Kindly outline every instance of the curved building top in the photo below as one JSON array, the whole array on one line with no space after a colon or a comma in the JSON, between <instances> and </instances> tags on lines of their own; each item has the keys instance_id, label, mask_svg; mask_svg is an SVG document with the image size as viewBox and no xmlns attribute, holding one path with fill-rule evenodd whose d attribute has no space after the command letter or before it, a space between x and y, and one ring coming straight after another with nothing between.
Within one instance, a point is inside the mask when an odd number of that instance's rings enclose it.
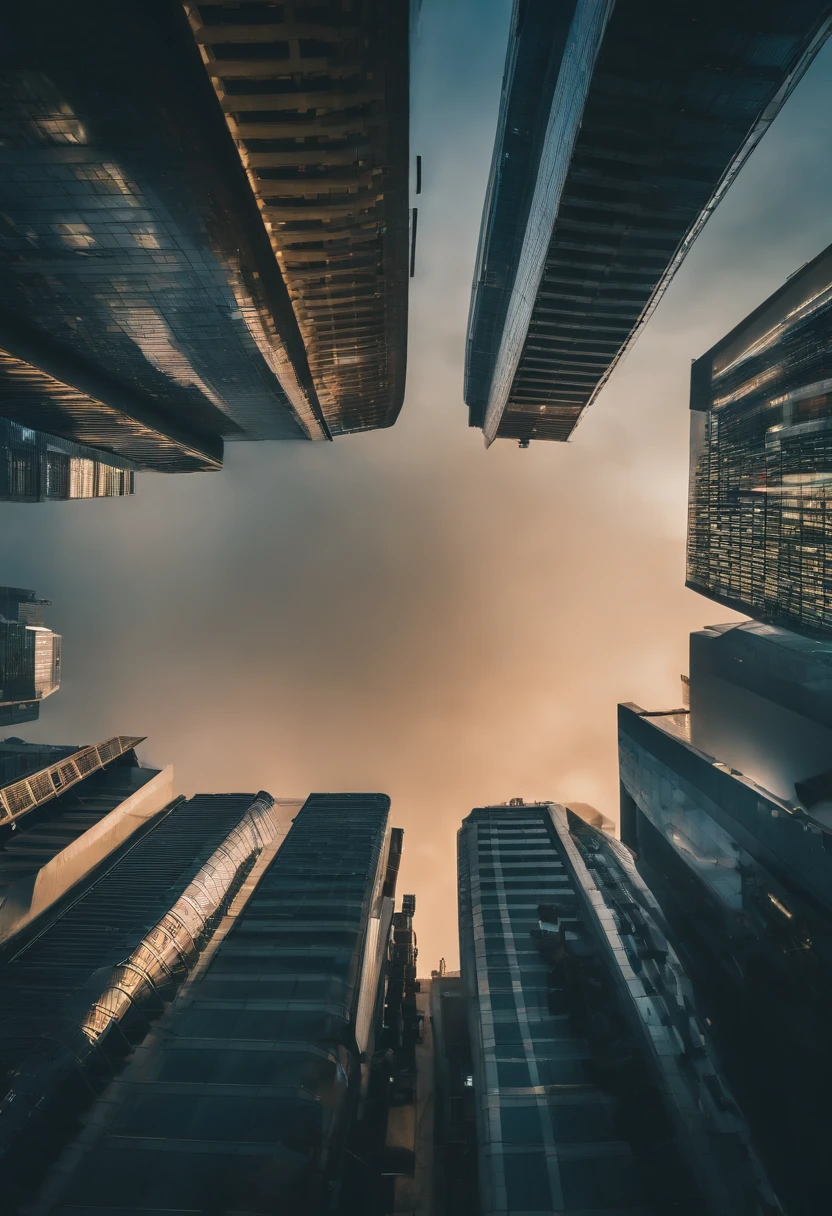
<instances>
[{"instance_id":1,"label":"curved building top","mask_svg":"<svg viewBox=\"0 0 832 1216\"><path fill-rule=\"evenodd\" d=\"M407 4L395 4L374 43L357 15L323 28L318 8L303 26L303 5L294 5L294 29L274 32L276 5L187 5L150 0L139 6L84 0L67 7L56 0L36 0L6 10L0 20L0 266L0 416L163 472L219 468L225 439L321 439L394 421L403 390L407 283ZM295 181L267 196L256 186L260 167L242 162L235 123L245 109L245 125L306 127L305 138L286 128L283 142L298 150L295 176L309 177L333 205L324 220ZM293 191L295 209L309 206L309 216L291 225L310 235L296 258L276 258L271 207L282 208ZM335 198L318 181L309 150L337 145L342 161L325 175L349 178ZM221 84L202 61L226 58L232 50L238 65L262 54L253 77L233 74ZM300 76L319 79L320 93L343 83L341 126L309 84L298 94ZM285 178L289 170L269 153L281 142L271 130L255 149L270 162L261 175ZM360 56L365 61L342 81L339 70ZM341 265L330 261L328 238L339 246ZM222 26L225 44L199 33ZM232 114L224 96L245 94ZM391 352L380 369L377 347Z\"/></svg>"},{"instance_id":2,"label":"curved building top","mask_svg":"<svg viewBox=\"0 0 832 1216\"><path fill-rule=\"evenodd\" d=\"M468 328L465 383L470 425L482 427L488 445L496 438L567 440L654 308L697 234L829 33L832 15L830 0L768 0L762 5L743 0L689 0L670 5L654 0L576 0L555 7L546 0L515 0L492 168L483 217Z\"/></svg>"},{"instance_id":3,"label":"curved building top","mask_svg":"<svg viewBox=\"0 0 832 1216\"><path fill-rule=\"evenodd\" d=\"M409 60L409 0L372 0L359 6L344 0L328 4L232 4L218 0L185 3L193 33L262 216L304 340L315 390L332 435L392 425L402 405L405 372L408 276Z\"/></svg>"}]
</instances>

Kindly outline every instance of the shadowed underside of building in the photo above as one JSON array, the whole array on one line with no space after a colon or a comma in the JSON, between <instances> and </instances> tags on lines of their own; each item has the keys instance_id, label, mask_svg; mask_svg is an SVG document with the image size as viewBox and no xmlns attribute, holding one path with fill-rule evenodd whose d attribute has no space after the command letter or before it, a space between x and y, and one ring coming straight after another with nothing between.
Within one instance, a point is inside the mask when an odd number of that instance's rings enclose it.
<instances>
[{"instance_id":1,"label":"shadowed underside of building","mask_svg":"<svg viewBox=\"0 0 832 1216\"><path fill-rule=\"evenodd\" d=\"M139 467L171 472L215 469L221 465L224 439L319 439L394 422L403 396L407 301L408 39L406 2L342 13L342 6L216 5L195 6L152 0L137 7L86 0L68 7L52 0L7 9L0 21L0 266L0 416L43 433L119 455ZM211 67L233 55L226 81ZM225 94L241 96L232 110Z\"/></svg>"},{"instance_id":2,"label":"shadowed underside of building","mask_svg":"<svg viewBox=\"0 0 832 1216\"><path fill-rule=\"evenodd\" d=\"M696 235L827 36L832 10L828 0L765 1L733 0L665 4L658 0L619 0L615 5L576 0L562 6L531 0L515 5L492 168L483 219L469 321L465 383L470 425L482 427L488 444L496 438L567 440L660 298Z\"/></svg>"}]
</instances>

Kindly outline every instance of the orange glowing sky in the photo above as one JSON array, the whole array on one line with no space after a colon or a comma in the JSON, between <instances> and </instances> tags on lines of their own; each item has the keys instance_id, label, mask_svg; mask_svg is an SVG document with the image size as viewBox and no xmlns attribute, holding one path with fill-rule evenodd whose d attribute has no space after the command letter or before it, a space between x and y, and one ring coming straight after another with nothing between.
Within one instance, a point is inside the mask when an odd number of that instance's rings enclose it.
<instances>
[{"instance_id":1,"label":"orange glowing sky","mask_svg":"<svg viewBox=\"0 0 832 1216\"><path fill-rule=\"evenodd\" d=\"M134 499L3 508L0 582L32 587L55 602L48 622L64 635L64 684L25 737L61 743L94 741L114 733L147 734L142 756L155 764L174 762L180 791L266 788L281 798L318 790L380 789L392 796L394 822L407 830L400 891L415 891L422 973L444 956L456 965L455 832L472 806L516 796L592 802L617 819L615 705L621 699L658 707L677 704L689 630L731 615L683 588L687 466L687 381L690 362L832 238L832 176L827 127L832 104L832 45L819 57L708 226L641 338L568 445L538 444L526 452L503 440L486 453L480 432L469 430L461 395L464 333L480 214L491 152L510 8L510 0L425 0L415 49L413 150L423 155L425 188L420 201L418 271L412 287L408 398L395 429L324 444L229 445L223 474L173 477L143 475Z\"/></svg>"}]
</instances>

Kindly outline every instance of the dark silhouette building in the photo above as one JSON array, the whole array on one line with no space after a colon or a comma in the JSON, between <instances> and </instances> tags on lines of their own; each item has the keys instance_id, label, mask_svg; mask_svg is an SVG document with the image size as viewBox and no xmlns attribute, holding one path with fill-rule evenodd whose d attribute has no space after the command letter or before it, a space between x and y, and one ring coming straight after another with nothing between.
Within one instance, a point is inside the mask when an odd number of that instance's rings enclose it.
<instances>
[{"instance_id":1,"label":"dark silhouette building","mask_svg":"<svg viewBox=\"0 0 832 1216\"><path fill-rule=\"evenodd\" d=\"M706 1021L691 998L687 978L663 931L660 913L625 850L612 838L559 805L515 803L474 809L459 832L459 901L462 983L467 1013L478 1163L479 1213L541 1212L688 1213L757 1214L781 1210L752 1149L746 1127L712 1057Z\"/></svg>"},{"instance_id":2,"label":"dark silhouette building","mask_svg":"<svg viewBox=\"0 0 832 1216\"><path fill-rule=\"evenodd\" d=\"M832 988L832 705L829 695L830 644L800 637L778 627L753 622L707 629L691 636L690 707L656 714L632 705L619 705L621 836L661 909L670 939L685 962L696 1004L705 1016L737 1101L745 1112L766 1170L787 1211L805 1216L828 1209L832 1197L824 1150L832 1129L828 1106L832 1059L826 1024Z\"/></svg>"},{"instance_id":3,"label":"dark silhouette building","mask_svg":"<svg viewBox=\"0 0 832 1216\"><path fill-rule=\"evenodd\" d=\"M491 173L484 209L469 321L465 381L470 424L482 428L488 445L496 438L567 440L652 311L699 231L827 36L832 12L828 0L705 0L628 0L599 4L584 0L555 5L546 0L515 0Z\"/></svg>"},{"instance_id":4,"label":"dark silhouette building","mask_svg":"<svg viewBox=\"0 0 832 1216\"><path fill-rule=\"evenodd\" d=\"M217 469L227 440L322 439L394 423L404 392L408 272L408 2L281 6L152 1L136 6L84 0L69 7L55 0L5 7L0 23L4 68L0 99L3 172L0 176L0 417L53 438L99 451L119 468L179 472Z\"/></svg>"},{"instance_id":5,"label":"dark silhouette building","mask_svg":"<svg viewBox=\"0 0 832 1216\"><path fill-rule=\"evenodd\" d=\"M778 290L693 365L691 376L691 451L687 586L739 612L811 635L829 635L832 630L832 599L829 575L832 546L832 246L792 276Z\"/></svg>"},{"instance_id":6,"label":"dark silhouette building","mask_svg":"<svg viewBox=\"0 0 832 1216\"><path fill-rule=\"evenodd\" d=\"M44 625L43 610L51 601L37 599L33 591L0 586L0 728L38 719L41 701L59 689L61 674L61 637Z\"/></svg>"},{"instance_id":7,"label":"dark silhouette building","mask_svg":"<svg viewBox=\"0 0 832 1216\"><path fill-rule=\"evenodd\" d=\"M64 981L48 992L49 1034L69 1047L62 1064L69 1080L94 1080L102 1052L111 1072L130 1043L141 1043L123 1074L94 1105L81 1135L48 1175L35 1204L43 1212L111 1211L118 1185L118 1205L126 1211L175 1210L330 1212L339 1201L347 1154L343 1151L366 1097L385 1000L385 982L401 834L387 827L389 800L381 795L312 795L298 811L286 836L272 798L261 795L201 795L172 807L89 893L8 964L3 1001L23 1011L62 956ZM24 1065L26 1103L35 1106L41 1144L48 1119L66 1123L66 1095L59 1115L53 1068L39 1062L52 1051L29 1041ZM43 1150L35 1145L33 1119L0 1120L7 1162L14 1147L18 1194L25 1191L25 1165L36 1169ZM408 958L401 958L403 986L391 992L398 1027L408 1014ZM52 1125L55 1148L66 1139L66 1128ZM148 1035L148 1022L164 1018Z\"/></svg>"}]
</instances>

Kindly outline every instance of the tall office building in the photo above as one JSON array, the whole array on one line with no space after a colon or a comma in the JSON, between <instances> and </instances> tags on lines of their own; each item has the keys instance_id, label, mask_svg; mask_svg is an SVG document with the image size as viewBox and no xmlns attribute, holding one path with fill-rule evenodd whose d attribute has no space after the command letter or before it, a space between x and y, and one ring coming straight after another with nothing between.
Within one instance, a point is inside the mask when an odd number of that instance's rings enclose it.
<instances>
[{"instance_id":1,"label":"tall office building","mask_svg":"<svg viewBox=\"0 0 832 1216\"><path fill-rule=\"evenodd\" d=\"M33 591L3 586L0 590L0 727L36 720L39 716L40 702L59 689L61 674L61 637L44 625L43 609L50 601L38 600Z\"/></svg>"},{"instance_id":2,"label":"tall office building","mask_svg":"<svg viewBox=\"0 0 832 1216\"><path fill-rule=\"evenodd\" d=\"M268 794L197 796L170 809L108 873L7 964L0 1003L21 1018L34 999L44 1000L43 1020L13 1052L22 1059L0 1120L4 1164L22 1196L42 1168L44 1136L67 1139L59 1106L81 1073L94 1084L103 1059L112 1070L131 1042L140 1044L126 1067L92 1107L83 1130L50 1172L30 1210L39 1212L112 1211L115 1200L122 1211L172 1210L329 1213L339 1201L347 1140L369 1084L376 1032L380 1027L401 833L387 827L389 800L381 795L313 795L303 804L276 806Z\"/></svg>"},{"instance_id":3,"label":"tall office building","mask_svg":"<svg viewBox=\"0 0 832 1216\"><path fill-rule=\"evenodd\" d=\"M100 451L104 465L172 472L220 468L225 440L319 440L394 423L404 392L408 277L408 0L278 6L148 1L137 7L98 0L36 0L5 6L0 21L5 67L0 106L3 133L0 220L0 417L50 437Z\"/></svg>"},{"instance_id":4,"label":"tall office building","mask_svg":"<svg viewBox=\"0 0 832 1216\"><path fill-rule=\"evenodd\" d=\"M497 438L567 440L651 312L701 228L827 36L832 16L829 0L769 0L761 5L742 0L617 0L613 2L515 0L491 172L484 209L468 327L465 386L470 425L483 428L487 445Z\"/></svg>"},{"instance_id":5,"label":"tall office building","mask_svg":"<svg viewBox=\"0 0 832 1216\"><path fill-rule=\"evenodd\" d=\"M620 844L555 803L524 805L517 799L512 804L474 809L459 833L459 901L462 986L468 1012L473 1100L478 1162L479 1213L586 1212L599 1213L771 1213L781 1210L752 1149L746 1127L710 1053L707 1024L691 998L688 980L663 931L657 907Z\"/></svg>"},{"instance_id":6,"label":"tall office building","mask_svg":"<svg viewBox=\"0 0 832 1216\"><path fill-rule=\"evenodd\" d=\"M124 496L134 493L134 464L116 456L38 432L0 418L0 502L26 503Z\"/></svg>"},{"instance_id":7,"label":"tall office building","mask_svg":"<svg viewBox=\"0 0 832 1216\"><path fill-rule=\"evenodd\" d=\"M832 246L796 274L693 365L691 379L691 448L687 586L719 602L751 616L816 636L832 632L832 492Z\"/></svg>"},{"instance_id":8,"label":"tall office building","mask_svg":"<svg viewBox=\"0 0 832 1216\"><path fill-rule=\"evenodd\" d=\"M690 707L653 714L633 705L619 705L621 836L658 901L693 983L697 1003L706 1015L735 1095L747 1116L768 1174L789 1213L824 1212L832 1200L824 1153L832 1127L828 1107L832 1062L826 1024L832 989L832 813L832 652L828 643L804 638L776 626L750 622L706 629L691 636Z\"/></svg>"},{"instance_id":9,"label":"tall office building","mask_svg":"<svg viewBox=\"0 0 832 1216\"><path fill-rule=\"evenodd\" d=\"M110 856L149 824L153 817L173 800L172 769L158 770L139 764L135 751L140 738L117 736L94 745L71 747L27 743L14 737L0 742L0 953L57 904L83 885Z\"/></svg>"}]
</instances>

